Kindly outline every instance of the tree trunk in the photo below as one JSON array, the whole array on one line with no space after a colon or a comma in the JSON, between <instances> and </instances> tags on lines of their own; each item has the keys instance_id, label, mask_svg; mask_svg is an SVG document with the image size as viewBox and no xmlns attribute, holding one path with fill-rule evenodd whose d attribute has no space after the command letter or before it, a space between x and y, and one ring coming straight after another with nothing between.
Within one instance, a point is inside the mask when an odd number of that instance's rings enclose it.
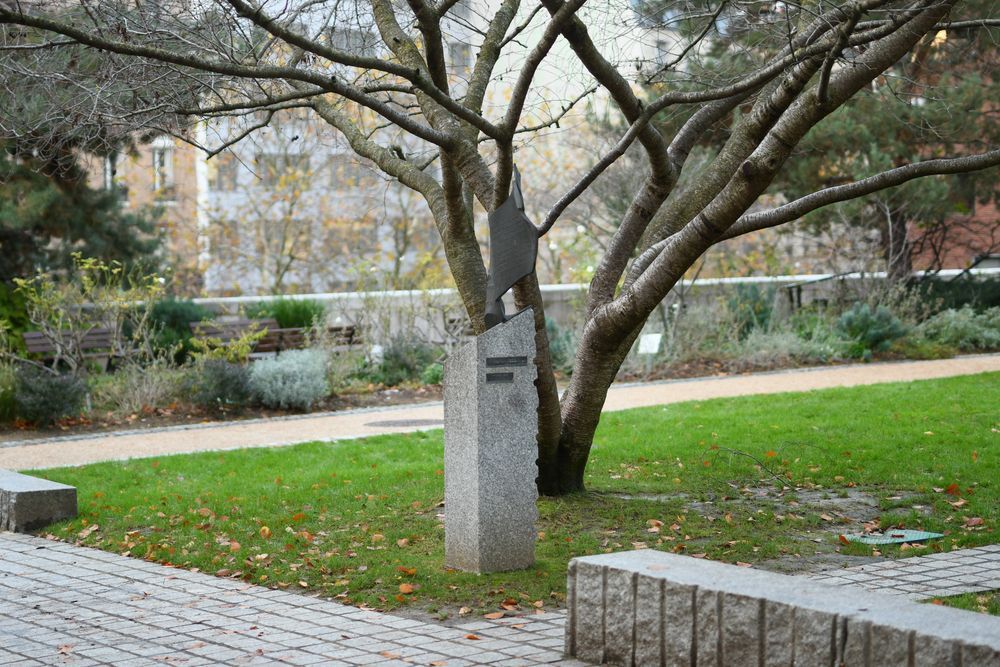
<instances>
[{"instance_id":1,"label":"tree trunk","mask_svg":"<svg viewBox=\"0 0 1000 667\"><path fill-rule=\"evenodd\" d=\"M908 218L902 208L888 208L886 212L886 225L882 228L881 239L882 249L889 281L893 283L907 280L912 275L912 248L908 233Z\"/></svg>"},{"instance_id":2,"label":"tree trunk","mask_svg":"<svg viewBox=\"0 0 1000 667\"><path fill-rule=\"evenodd\" d=\"M594 436L608 391L633 343L641 330L641 325L615 348L609 350L600 348L596 342L596 337L586 330L579 344L574 364L574 372L569 387L563 396L561 427L556 448L550 453L547 459L540 458L538 487L540 494L554 496L585 491L584 476Z\"/></svg>"}]
</instances>

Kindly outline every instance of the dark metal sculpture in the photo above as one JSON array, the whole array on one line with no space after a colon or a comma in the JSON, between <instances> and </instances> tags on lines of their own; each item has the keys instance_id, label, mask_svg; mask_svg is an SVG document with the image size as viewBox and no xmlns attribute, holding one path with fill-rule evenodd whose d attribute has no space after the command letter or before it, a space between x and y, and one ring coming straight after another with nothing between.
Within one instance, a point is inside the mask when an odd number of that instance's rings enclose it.
<instances>
[{"instance_id":1,"label":"dark metal sculpture","mask_svg":"<svg viewBox=\"0 0 1000 667\"><path fill-rule=\"evenodd\" d=\"M537 227L525 216L523 197L520 184L520 175L515 165L511 193L504 203L489 215L490 245L490 265L488 275L485 321L487 329L506 321L502 297L515 283L534 271L537 253L538 237Z\"/></svg>"}]
</instances>

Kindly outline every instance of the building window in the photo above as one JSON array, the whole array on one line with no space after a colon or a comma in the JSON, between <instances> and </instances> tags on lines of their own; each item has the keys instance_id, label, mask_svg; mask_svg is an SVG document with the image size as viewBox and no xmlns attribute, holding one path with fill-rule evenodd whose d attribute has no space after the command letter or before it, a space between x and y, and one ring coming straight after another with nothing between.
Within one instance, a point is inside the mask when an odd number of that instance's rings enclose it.
<instances>
[{"instance_id":1,"label":"building window","mask_svg":"<svg viewBox=\"0 0 1000 667\"><path fill-rule=\"evenodd\" d=\"M453 42L448 44L449 52L449 64L453 74L460 76L466 76L471 72L472 66L472 48L469 44L460 42Z\"/></svg>"},{"instance_id":2,"label":"building window","mask_svg":"<svg viewBox=\"0 0 1000 667\"><path fill-rule=\"evenodd\" d=\"M169 140L163 141L158 140L154 144L152 149L153 189L161 198L169 200L174 198L175 193L174 166L174 147L168 144Z\"/></svg>"},{"instance_id":3,"label":"building window","mask_svg":"<svg viewBox=\"0 0 1000 667\"><path fill-rule=\"evenodd\" d=\"M112 190L116 188L117 164L117 153L111 153L103 158L103 186L105 190Z\"/></svg>"},{"instance_id":4,"label":"building window","mask_svg":"<svg viewBox=\"0 0 1000 667\"><path fill-rule=\"evenodd\" d=\"M217 155L210 163L214 167L214 172L210 171L209 185L212 190L217 191L232 191L236 190L238 183L238 177L240 169L240 164L233 155L229 154Z\"/></svg>"},{"instance_id":5,"label":"building window","mask_svg":"<svg viewBox=\"0 0 1000 667\"><path fill-rule=\"evenodd\" d=\"M310 167L309 156L302 154L276 153L259 153L256 159L257 174L261 185L271 187L277 186L283 177L294 175L302 176L308 174Z\"/></svg>"}]
</instances>

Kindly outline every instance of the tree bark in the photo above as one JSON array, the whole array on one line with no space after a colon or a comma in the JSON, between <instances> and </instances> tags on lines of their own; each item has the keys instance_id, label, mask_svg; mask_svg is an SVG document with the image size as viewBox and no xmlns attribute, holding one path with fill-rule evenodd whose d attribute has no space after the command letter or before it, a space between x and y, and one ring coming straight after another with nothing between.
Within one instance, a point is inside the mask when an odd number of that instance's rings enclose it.
<instances>
[{"instance_id":1,"label":"tree bark","mask_svg":"<svg viewBox=\"0 0 1000 667\"><path fill-rule=\"evenodd\" d=\"M906 280L911 276L913 268L912 261L911 242L908 235L908 228L909 220L902 208L895 207L886 209L886 223L881 232L881 243L883 254L886 264L887 275L890 282L895 283Z\"/></svg>"},{"instance_id":2,"label":"tree bark","mask_svg":"<svg viewBox=\"0 0 1000 667\"><path fill-rule=\"evenodd\" d=\"M609 349L603 348L591 329L586 330L579 343L574 365L574 373L569 386L562 399L561 424L557 445L550 454L550 459L544 469L540 460L539 492L543 495L560 495L585 491L585 471L594 436L609 389L641 329L641 325L616 346Z\"/></svg>"}]
</instances>

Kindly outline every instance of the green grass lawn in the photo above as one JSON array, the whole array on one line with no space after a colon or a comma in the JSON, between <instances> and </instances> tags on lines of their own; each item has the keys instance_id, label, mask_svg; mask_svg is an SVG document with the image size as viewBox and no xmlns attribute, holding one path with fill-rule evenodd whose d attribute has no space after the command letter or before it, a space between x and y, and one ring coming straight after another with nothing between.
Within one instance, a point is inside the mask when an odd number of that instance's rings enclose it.
<instances>
[{"instance_id":1,"label":"green grass lawn","mask_svg":"<svg viewBox=\"0 0 1000 667\"><path fill-rule=\"evenodd\" d=\"M977 612L1000 616L1000 591L990 591L979 593L970 593L943 598L936 598L928 602Z\"/></svg>"},{"instance_id":2,"label":"green grass lawn","mask_svg":"<svg viewBox=\"0 0 1000 667\"><path fill-rule=\"evenodd\" d=\"M840 533L860 532L864 521L945 533L945 538L925 548L881 548L885 557L997 542L1000 513L1000 373L949 379L687 403L606 414L598 432L587 479L588 493L541 501L536 566L527 571L480 576L443 569L443 507L442 435L440 431L336 443L173 456L42 471L44 477L78 486L80 517L48 528L57 537L108 550L269 585L293 588L381 609L409 605L443 615L560 606L564 598L566 563L573 556L646 546L727 561L795 569L838 554L872 555L872 547L840 544Z\"/></svg>"}]
</instances>

